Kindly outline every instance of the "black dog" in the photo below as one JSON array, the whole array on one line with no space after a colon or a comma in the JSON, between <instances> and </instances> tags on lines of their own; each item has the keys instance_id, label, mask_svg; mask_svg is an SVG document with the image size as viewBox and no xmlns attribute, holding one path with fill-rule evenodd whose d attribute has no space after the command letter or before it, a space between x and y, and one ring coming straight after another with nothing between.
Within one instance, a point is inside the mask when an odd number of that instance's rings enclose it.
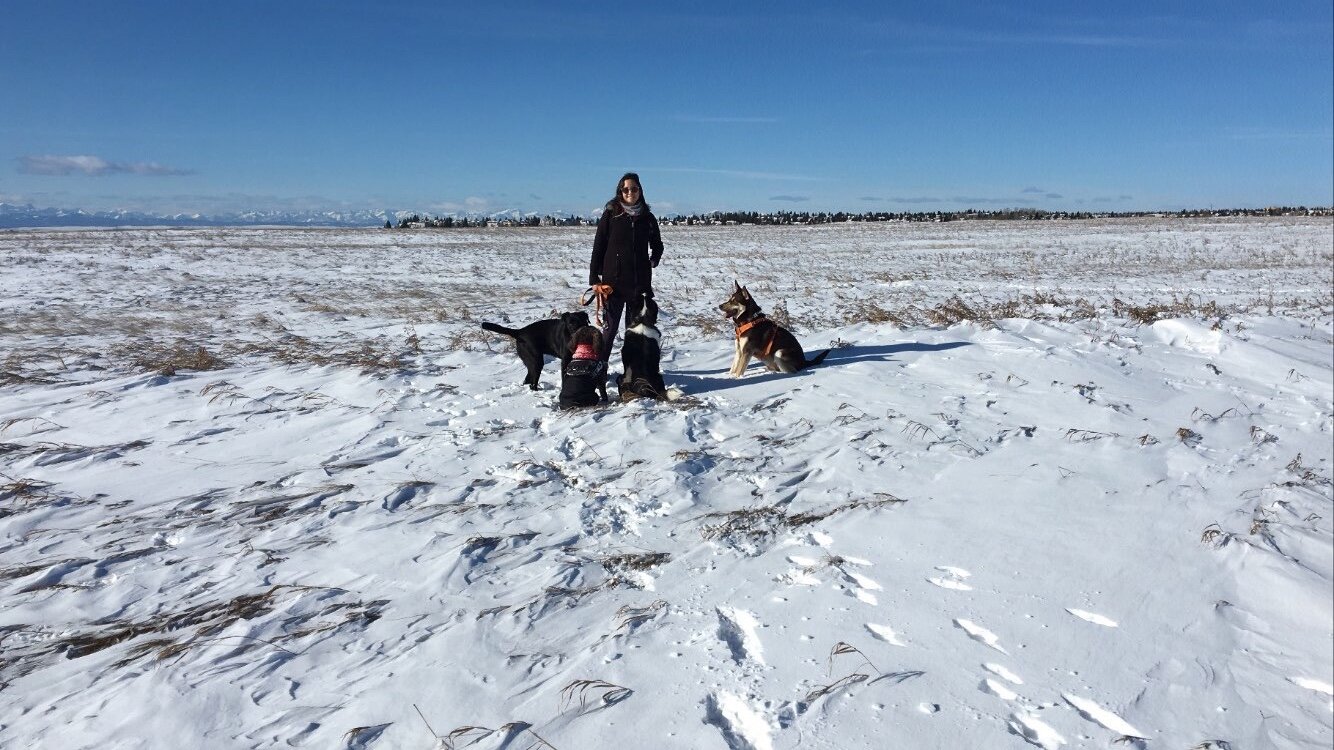
<instances>
[{"instance_id":1,"label":"black dog","mask_svg":"<svg viewBox=\"0 0 1334 750\"><path fill-rule=\"evenodd\" d=\"M587 326L576 331L570 343L571 357L562 367L562 380L558 402L561 409L592 406L607 399L606 385L608 368L599 356L603 343L603 334L597 327Z\"/></svg>"},{"instance_id":2,"label":"black dog","mask_svg":"<svg viewBox=\"0 0 1334 750\"><path fill-rule=\"evenodd\" d=\"M625 333L622 357L624 373L618 377L617 384L622 401L638 397L645 397L657 400L668 400L667 392L660 369L660 332L657 326L658 306L651 296L641 295L632 306L628 305L626 310L628 327Z\"/></svg>"},{"instance_id":3,"label":"black dog","mask_svg":"<svg viewBox=\"0 0 1334 750\"><path fill-rule=\"evenodd\" d=\"M560 358L562 371L571 358L570 342L576 331L591 324L585 312L568 312L555 319L547 319L532 323L519 329L513 329L488 322L482 322L482 329L514 337L519 356L528 371L523 383L538 391L538 380L544 364L544 355Z\"/></svg>"}]
</instances>

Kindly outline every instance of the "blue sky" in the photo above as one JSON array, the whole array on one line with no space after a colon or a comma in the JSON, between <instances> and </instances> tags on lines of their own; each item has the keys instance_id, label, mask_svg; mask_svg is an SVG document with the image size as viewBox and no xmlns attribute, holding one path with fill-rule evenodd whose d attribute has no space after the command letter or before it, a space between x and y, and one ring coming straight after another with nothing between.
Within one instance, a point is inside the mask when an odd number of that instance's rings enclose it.
<instances>
[{"instance_id":1,"label":"blue sky","mask_svg":"<svg viewBox=\"0 0 1334 750\"><path fill-rule=\"evenodd\" d=\"M588 213L608 199L622 171L637 170L658 214L715 210L917 210L1028 206L1052 209L1140 209L1334 204L1334 12L1330 2L1100 3L894 2L612 3L504 2L262 2L9 0L0 12L0 201L74 208L217 212L273 208L411 209L436 213L506 210Z\"/></svg>"}]
</instances>

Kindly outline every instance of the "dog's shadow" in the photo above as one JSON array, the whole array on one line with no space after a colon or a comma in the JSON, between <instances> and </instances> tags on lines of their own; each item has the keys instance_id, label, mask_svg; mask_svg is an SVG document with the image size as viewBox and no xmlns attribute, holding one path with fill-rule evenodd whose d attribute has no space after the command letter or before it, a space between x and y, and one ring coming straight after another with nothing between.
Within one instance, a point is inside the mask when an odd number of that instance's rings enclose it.
<instances>
[{"instance_id":1,"label":"dog's shadow","mask_svg":"<svg viewBox=\"0 0 1334 750\"><path fill-rule=\"evenodd\" d=\"M791 374L766 371L760 364L761 374L740 379L720 378L728 373L728 369L685 371L663 371L664 379L668 385L678 385L686 394L694 395L783 378L799 377L808 374L809 370ZM817 369L866 361L891 361L894 354L905 352L939 352L970 345L970 342L956 341L937 344L911 343L870 346L850 346L832 349ZM756 366L753 361L748 371Z\"/></svg>"}]
</instances>

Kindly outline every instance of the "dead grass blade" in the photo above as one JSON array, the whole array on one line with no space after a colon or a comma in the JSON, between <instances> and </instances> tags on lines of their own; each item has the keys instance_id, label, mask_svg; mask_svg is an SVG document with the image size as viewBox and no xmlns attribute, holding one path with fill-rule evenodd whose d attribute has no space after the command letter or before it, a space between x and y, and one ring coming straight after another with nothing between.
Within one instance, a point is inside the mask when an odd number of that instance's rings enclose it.
<instances>
[{"instance_id":1,"label":"dead grass blade","mask_svg":"<svg viewBox=\"0 0 1334 750\"><path fill-rule=\"evenodd\" d=\"M856 672L843 677L831 684L817 686L808 693L804 698L804 702L810 703L822 697L838 690L843 689L870 679L868 674Z\"/></svg>"},{"instance_id":2,"label":"dead grass blade","mask_svg":"<svg viewBox=\"0 0 1334 750\"><path fill-rule=\"evenodd\" d=\"M634 691L626 687L600 680L575 680L561 690L561 706L562 710L572 704L574 700L578 699L580 711L584 711L593 694L600 694L598 698L602 704L596 708L605 708L616 704L630 697Z\"/></svg>"},{"instance_id":3,"label":"dead grass blade","mask_svg":"<svg viewBox=\"0 0 1334 750\"><path fill-rule=\"evenodd\" d=\"M869 659L865 654L855 647L843 641L838 641L831 649L828 659L828 664L827 673L832 677L832 667L835 655L857 654L862 658L863 662L879 675L884 675Z\"/></svg>"}]
</instances>

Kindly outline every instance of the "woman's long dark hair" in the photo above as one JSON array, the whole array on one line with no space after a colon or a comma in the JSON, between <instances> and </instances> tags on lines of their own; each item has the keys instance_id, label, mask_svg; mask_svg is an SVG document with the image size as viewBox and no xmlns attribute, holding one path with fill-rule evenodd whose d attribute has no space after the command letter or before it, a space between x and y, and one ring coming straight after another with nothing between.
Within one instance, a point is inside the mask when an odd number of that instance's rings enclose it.
<instances>
[{"instance_id":1,"label":"woman's long dark hair","mask_svg":"<svg viewBox=\"0 0 1334 750\"><path fill-rule=\"evenodd\" d=\"M643 191L642 183L637 173L631 172L627 172L618 179L614 195L612 199L605 205L605 210L614 211L618 215L621 211L621 195L620 191L623 184L626 180L632 180L640 189L640 201L645 211L651 210Z\"/></svg>"}]
</instances>

